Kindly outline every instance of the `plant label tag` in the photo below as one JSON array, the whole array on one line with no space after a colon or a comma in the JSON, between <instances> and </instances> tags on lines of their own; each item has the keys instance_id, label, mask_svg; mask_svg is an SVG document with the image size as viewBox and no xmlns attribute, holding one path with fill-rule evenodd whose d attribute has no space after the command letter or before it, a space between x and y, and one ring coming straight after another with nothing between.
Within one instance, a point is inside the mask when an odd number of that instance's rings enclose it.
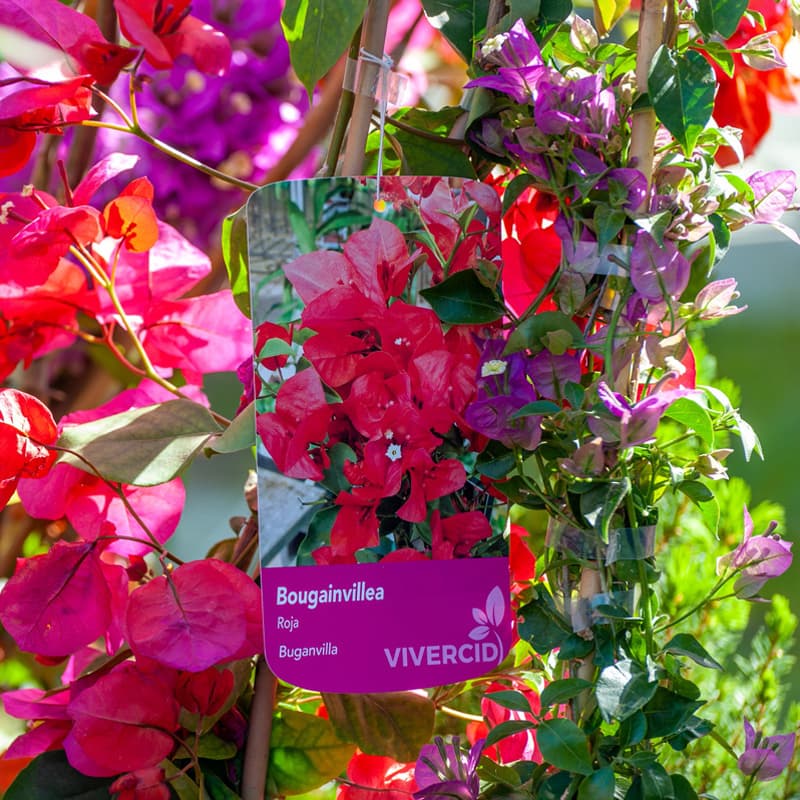
<instances>
[{"instance_id":1,"label":"plant label tag","mask_svg":"<svg viewBox=\"0 0 800 800\"><path fill-rule=\"evenodd\" d=\"M460 178L384 177L381 181L382 204L375 204L374 178L339 178L291 181L265 186L252 196L247 207L248 254L255 343L254 379L257 437L261 579L266 657L272 671L284 681L312 690L344 693L397 691L464 681L493 671L507 655L512 637L505 506L496 501L475 467L482 441L465 420L468 407L475 402L481 337L499 324L504 309L495 291L499 277L500 201L493 187Z\"/></svg>"}]
</instances>

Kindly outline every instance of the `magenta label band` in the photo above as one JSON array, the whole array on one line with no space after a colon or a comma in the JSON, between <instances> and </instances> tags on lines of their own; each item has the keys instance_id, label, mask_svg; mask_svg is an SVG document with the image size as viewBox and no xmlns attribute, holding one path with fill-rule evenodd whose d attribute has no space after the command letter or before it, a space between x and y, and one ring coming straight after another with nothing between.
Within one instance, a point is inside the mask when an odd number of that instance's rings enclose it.
<instances>
[{"instance_id":1,"label":"magenta label band","mask_svg":"<svg viewBox=\"0 0 800 800\"><path fill-rule=\"evenodd\" d=\"M347 693L395 691L429 687L474 678L491 671L502 661L510 648L509 567L505 557L405 563L381 563L319 567L272 567L261 571L266 655L271 670L281 679L310 690Z\"/></svg>"}]
</instances>

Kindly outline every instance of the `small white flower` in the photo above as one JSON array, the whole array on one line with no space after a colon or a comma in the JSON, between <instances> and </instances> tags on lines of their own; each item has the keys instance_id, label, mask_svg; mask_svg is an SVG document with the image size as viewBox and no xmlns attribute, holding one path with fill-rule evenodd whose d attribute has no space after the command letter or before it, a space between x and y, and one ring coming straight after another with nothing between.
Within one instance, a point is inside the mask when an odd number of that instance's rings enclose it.
<instances>
[{"instance_id":1,"label":"small white flower","mask_svg":"<svg viewBox=\"0 0 800 800\"><path fill-rule=\"evenodd\" d=\"M508 34L502 33L489 38L481 45L481 52L484 56L499 52L508 38Z\"/></svg>"},{"instance_id":2,"label":"small white flower","mask_svg":"<svg viewBox=\"0 0 800 800\"><path fill-rule=\"evenodd\" d=\"M410 346L410 340L406 338L402 337L397 337L394 341L395 346Z\"/></svg>"},{"instance_id":3,"label":"small white flower","mask_svg":"<svg viewBox=\"0 0 800 800\"><path fill-rule=\"evenodd\" d=\"M0 205L0 224L8 224L8 212L14 207L14 203L12 201L8 201Z\"/></svg>"},{"instance_id":4,"label":"small white flower","mask_svg":"<svg viewBox=\"0 0 800 800\"><path fill-rule=\"evenodd\" d=\"M485 377L502 374L506 371L507 365L505 361L501 359L493 359L484 363L481 368L481 377Z\"/></svg>"},{"instance_id":5,"label":"small white flower","mask_svg":"<svg viewBox=\"0 0 800 800\"><path fill-rule=\"evenodd\" d=\"M384 434L384 438L389 441L391 441L394 437L394 433L392 429L387 429Z\"/></svg>"},{"instance_id":6,"label":"small white flower","mask_svg":"<svg viewBox=\"0 0 800 800\"><path fill-rule=\"evenodd\" d=\"M35 188L33 184L25 184L20 192L23 197L28 197L33 195Z\"/></svg>"},{"instance_id":7,"label":"small white flower","mask_svg":"<svg viewBox=\"0 0 800 800\"><path fill-rule=\"evenodd\" d=\"M391 461L394 462L402 458L402 454L401 445L394 443L396 444L391 444L387 447L386 454L387 458Z\"/></svg>"}]
</instances>

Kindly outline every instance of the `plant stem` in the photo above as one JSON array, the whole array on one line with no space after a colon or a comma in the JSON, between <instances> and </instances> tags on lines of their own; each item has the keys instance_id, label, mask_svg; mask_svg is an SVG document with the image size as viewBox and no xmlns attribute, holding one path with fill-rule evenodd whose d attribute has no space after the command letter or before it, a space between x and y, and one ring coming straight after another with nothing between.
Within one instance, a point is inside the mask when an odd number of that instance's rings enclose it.
<instances>
[{"instance_id":1,"label":"plant stem","mask_svg":"<svg viewBox=\"0 0 800 800\"><path fill-rule=\"evenodd\" d=\"M162 152L212 177L248 192L256 191L258 185L237 178L222 172L199 161L149 134L137 127L131 127L130 132Z\"/></svg>"},{"instance_id":2,"label":"plant stem","mask_svg":"<svg viewBox=\"0 0 800 800\"><path fill-rule=\"evenodd\" d=\"M689 610L673 620L655 629L653 634L657 634L677 625L705 607L709 603L716 599L714 595L733 577L733 573L720 579L703 599Z\"/></svg>"},{"instance_id":3,"label":"plant stem","mask_svg":"<svg viewBox=\"0 0 800 800\"><path fill-rule=\"evenodd\" d=\"M754 773L750 775L748 782L745 787L744 791L740 799L741 800L746 800L750 793L752 787L755 781L757 770Z\"/></svg>"},{"instance_id":4,"label":"plant stem","mask_svg":"<svg viewBox=\"0 0 800 800\"><path fill-rule=\"evenodd\" d=\"M342 164L341 173L346 176L360 175L363 170L367 137L369 132L372 113L375 103L375 97L371 90L380 75L381 65L364 60L360 66L360 86L356 87L355 97ZM370 0L363 24L362 46L364 50L378 58L382 58L384 51L390 0Z\"/></svg>"},{"instance_id":5,"label":"plant stem","mask_svg":"<svg viewBox=\"0 0 800 800\"><path fill-rule=\"evenodd\" d=\"M277 683L277 679L271 671L263 657L259 657L256 668L253 702L251 707L249 725L244 758L241 792L242 800L262 800L265 796L273 713Z\"/></svg>"}]
</instances>

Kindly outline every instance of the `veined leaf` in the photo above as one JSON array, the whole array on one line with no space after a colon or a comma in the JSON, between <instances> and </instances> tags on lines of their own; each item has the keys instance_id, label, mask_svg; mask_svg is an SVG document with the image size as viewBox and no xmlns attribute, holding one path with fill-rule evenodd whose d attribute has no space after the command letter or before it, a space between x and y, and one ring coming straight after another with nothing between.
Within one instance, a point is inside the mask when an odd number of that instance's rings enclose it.
<instances>
[{"instance_id":1,"label":"veined leaf","mask_svg":"<svg viewBox=\"0 0 800 800\"><path fill-rule=\"evenodd\" d=\"M63 455L60 463L67 463L94 474L87 462L95 467L106 479L132 485L151 486L167 482L180 473L208 441L209 436L223 432L207 408L189 400L177 399L163 403L134 409L82 424L65 427L57 444L72 451Z\"/></svg>"},{"instance_id":2,"label":"veined leaf","mask_svg":"<svg viewBox=\"0 0 800 800\"><path fill-rule=\"evenodd\" d=\"M270 796L301 794L315 789L333 778L343 770L355 751L355 744L344 742L337 736L332 725L329 721L313 715L285 709L274 721L271 736L267 788Z\"/></svg>"},{"instance_id":3,"label":"veined leaf","mask_svg":"<svg viewBox=\"0 0 800 800\"><path fill-rule=\"evenodd\" d=\"M716 83L713 68L699 52L688 50L679 54L662 45L656 53L648 79L648 90L657 117L681 145L687 155L691 154L700 132L704 129L712 114Z\"/></svg>"},{"instance_id":4,"label":"veined leaf","mask_svg":"<svg viewBox=\"0 0 800 800\"><path fill-rule=\"evenodd\" d=\"M289 45L292 67L311 96L317 81L330 70L348 46L365 13L368 0L287 0L281 18L282 27Z\"/></svg>"}]
</instances>

